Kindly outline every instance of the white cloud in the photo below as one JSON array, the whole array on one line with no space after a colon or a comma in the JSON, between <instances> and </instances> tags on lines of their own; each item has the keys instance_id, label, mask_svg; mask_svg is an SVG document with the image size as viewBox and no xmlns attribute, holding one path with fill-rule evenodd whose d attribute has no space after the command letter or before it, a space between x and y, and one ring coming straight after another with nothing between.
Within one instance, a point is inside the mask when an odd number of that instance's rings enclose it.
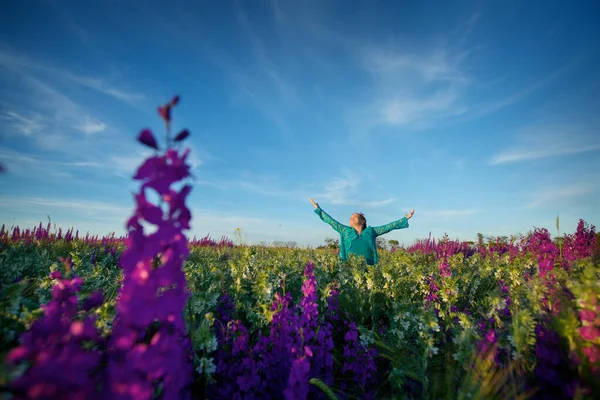
<instances>
[{"instance_id":1,"label":"white cloud","mask_svg":"<svg viewBox=\"0 0 600 400\"><path fill-rule=\"evenodd\" d=\"M568 200L582 197L593 193L599 186L597 182L590 182L592 183L587 183L550 188L543 189L539 191L531 196L534 199L525 207L532 208L547 204L560 204L566 206Z\"/></svg>"},{"instance_id":2,"label":"white cloud","mask_svg":"<svg viewBox=\"0 0 600 400\"><path fill-rule=\"evenodd\" d=\"M97 77L82 76L48 64L47 62L38 61L22 55L4 50L0 50L0 65L23 74L30 74L26 70L51 74L55 78L70 82L93 89L99 92L134 106L138 106L140 101L145 100L146 96L139 93L125 91L121 88L115 87L105 79Z\"/></svg>"},{"instance_id":3,"label":"white cloud","mask_svg":"<svg viewBox=\"0 0 600 400\"><path fill-rule=\"evenodd\" d=\"M356 171L352 171L345 169L344 176L335 178L326 185L324 191L316 193L314 196L316 202L320 201L324 204L340 205L376 209L392 203L397 199L391 197L381 200L370 200L366 199L364 193L368 192L366 189L369 184L375 184L378 182L373 182L373 178L368 172Z\"/></svg>"},{"instance_id":4,"label":"white cloud","mask_svg":"<svg viewBox=\"0 0 600 400\"><path fill-rule=\"evenodd\" d=\"M43 208L48 214L52 214L56 212L63 212L67 209L73 218L86 217L92 217L115 216L122 217L122 221L125 222L126 215L132 211L133 206L125 207L121 205L103 202L92 201L83 199L59 199L21 196L0 196L0 206L15 210L20 210L29 209L30 207Z\"/></svg>"},{"instance_id":5,"label":"white cloud","mask_svg":"<svg viewBox=\"0 0 600 400\"><path fill-rule=\"evenodd\" d=\"M600 150L600 143L598 140L598 133L593 130L587 131L581 129L575 126L548 126L546 127L537 127L525 129L518 137L516 145L493 156L489 162L490 165L495 165L520 162L564 155L574 154L592 151Z\"/></svg>"},{"instance_id":6,"label":"white cloud","mask_svg":"<svg viewBox=\"0 0 600 400\"><path fill-rule=\"evenodd\" d=\"M61 76L78 84L92 89L126 103L136 106L138 106L139 102L146 99L145 95L139 93L129 92L112 87L109 83L104 80L99 78L78 76L70 73L53 69L53 71L58 73Z\"/></svg>"},{"instance_id":7,"label":"white cloud","mask_svg":"<svg viewBox=\"0 0 600 400\"><path fill-rule=\"evenodd\" d=\"M383 122L393 125L401 126L413 123L423 126L423 123L431 118L438 118L461 114L465 112L468 108L456 105L457 99L457 94L450 91L445 92L437 92L432 97L426 98L421 98L399 97L385 101L380 105Z\"/></svg>"},{"instance_id":8,"label":"white cloud","mask_svg":"<svg viewBox=\"0 0 600 400\"><path fill-rule=\"evenodd\" d=\"M101 166L98 162L86 160L81 161L77 160L69 161L64 161L42 158L36 154L22 152L4 147L0 147L0 159L6 166L7 171L12 175L29 178L36 176L66 178L72 178L71 173L73 169L90 168L97 168Z\"/></svg>"},{"instance_id":9,"label":"white cloud","mask_svg":"<svg viewBox=\"0 0 600 400\"><path fill-rule=\"evenodd\" d=\"M42 119L40 115L36 114L29 118L22 115L16 112L10 110L8 111L0 111L0 120L5 120L15 129L20 133L26 136L31 136L35 133L41 131L46 126L42 123Z\"/></svg>"},{"instance_id":10,"label":"white cloud","mask_svg":"<svg viewBox=\"0 0 600 400\"><path fill-rule=\"evenodd\" d=\"M87 115L85 118L85 122L81 125L77 127L78 129L87 135L90 135L104 131L107 125L100 121L93 119Z\"/></svg>"},{"instance_id":11,"label":"white cloud","mask_svg":"<svg viewBox=\"0 0 600 400\"><path fill-rule=\"evenodd\" d=\"M13 121L21 124L21 131L29 133L41 147L49 149L59 149L65 146L70 146L73 142L72 137L75 132L81 132L88 134L106 129L106 124L97 118L90 115L84 108L56 89L50 86L49 82L45 82L27 71L17 62L6 56L0 50L0 67L7 68L22 78L22 86L21 93L25 94L29 101L25 103L14 103L10 97L4 100L13 107L20 107L20 109L27 109L27 114L34 114L34 119L23 117L24 112L11 109L3 113L3 119L9 118Z\"/></svg>"}]
</instances>

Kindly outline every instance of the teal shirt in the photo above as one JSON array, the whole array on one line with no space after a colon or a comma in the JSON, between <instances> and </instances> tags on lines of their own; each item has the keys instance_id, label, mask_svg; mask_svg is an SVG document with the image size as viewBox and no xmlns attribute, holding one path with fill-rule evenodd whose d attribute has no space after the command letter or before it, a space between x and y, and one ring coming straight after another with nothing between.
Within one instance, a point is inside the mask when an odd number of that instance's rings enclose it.
<instances>
[{"instance_id":1,"label":"teal shirt","mask_svg":"<svg viewBox=\"0 0 600 400\"><path fill-rule=\"evenodd\" d=\"M335 220L319 207L317 207L314 212L325 222L331 226L334 230L340 234L340 249L339 256L341 260L347 260L349 253L357 254L351 250L353 246L361 250L363 256L365 252L364 246L366 245L367 249L367 255L372 254L372 258L373 264L377 264L378 260L376 245L376 238L389 232L396 229L409 228L408 219L405 217L382 226L378 226L374 227L368 226L358 235L357 231L353 228L342 224ZM355 239L360 239L362 243L353 244Z\"/></svg>"},{"instance_id":2,"label":"teal shirt","mask_svg":"<svg viewBox=\"0 0 600 400\"><path fill-rule=\"evenodd\" d=\"M362 256L365 258L367 265L374 265L374 253L370 245L367 237L361 232L351 243L348 254L354 254L357 256Z\"/></svg>"}]
</instances>

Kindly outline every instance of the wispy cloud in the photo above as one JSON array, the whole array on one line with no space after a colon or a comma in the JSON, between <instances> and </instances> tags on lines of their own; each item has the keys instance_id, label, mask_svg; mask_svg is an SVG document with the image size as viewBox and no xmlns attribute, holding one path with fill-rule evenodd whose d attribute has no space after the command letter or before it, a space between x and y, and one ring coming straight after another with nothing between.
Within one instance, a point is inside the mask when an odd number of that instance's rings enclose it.
<instances>
[{"instance_id":1,"label":"wispy cloud","mask_svg":"<svg viewBox=\"0 0 600 400\"><path fill-rule=\"evenodd\" d=\"M487 100L479 104L472 106L471 112L457 120L456 122L463 122L488 115L517 103L521 101L537 91L549 85L568 72L580 59L576 58L536 81L533 82L523 89L498 99Z\"/></svg>"},{"instance_id":2,"label":"wispy cloud","mask_svg":"<svg viewBox=\"0 0 600 400\"><path fill-rule=\"evenodd\" d=\"M243 69L232 68L231 73L242 97L249 99L255 108L279 127L284 136L290 137L290 127L285 117L293 110L303 105L297 91L284 74L282 68L276 64L276 58L267 47L250 19L241 3L236 3L235 14L239 25L244 33L243 37L250 43L255 64Z\"/></svg>"},{"instance_id":3,"label":"wispy cloud","mask_svg":"<svg viewBox=\"0 0 600 400\"><path fill-rule=\"evenodd\" d=\"M576 199L593 193L597 190L599 186L598 182L591 182L586 183L550 188L543 189L532 195L533 200L526 205L527 208L533 208L549 204L561 204L565 206L568 200Z\"/></svg>"},{"instance_id":4,"label":"wispy cloud","mask_svg":"<svg viewBox=\"0 0 600 400\"><path fill-rule=\"evenodd\" d=\"M128 92L111 86L106 80L98 78L78 76L71 73L64 72L60 72L57 70L53 70L61 76L83 86L90 88L121 101L138 107L141 101L147 99L144 94L132 92Z\"/></svg>"},{"instance_id":5,"label":"wispy cloud","mask_svg":"<svg viewBox=\"0 0 600 400\"><path fill-rule=\"evenodd\" d=\"M86 115L84 123L76 128L83 132L87 135L90 135L104 131L106 128L106 124L98 120L94 120Z\"/></svg>"},{"instance_id":6,"label":"wispy cloud","mask_svg":"<svg viewBox=\"0 0 600 400\"><path fill-rule=\"evenodd\" d=\"M6 104L10 104L11 109L6 110L3 114L4 118L11 118L12 122L21 128L21 132L29 132L29 135L35 138L39 145L46 148L57 149L62 146L55 146L56 141L68 145L68 136L75 132L79 132L89 135L106 129L106 124L98 118L93 116L83 107L72 100L60 91L52 87L49 82L42 80L23 68L18 58L8 56L0 50L0 66L11 71L22 79L21 84L21 90L30 101L26 102L20 101L12 102L10 98L5 99ZM30 113L35 116L33 120L23 116Z\"/></svg>"},{"instance_id":7,"label":"wispy cloud","mask_svg":"<svg viewBox=\"0 0 600 400\"><path fill-rule=\"evenodd\" d=\"M440 119L460 115L468 110L461 95L469 80L462 70L462 64L468 54L452 52L446 48L423 53L398 51L375 46L364 51L360 63L372 75L375 82L375 100L371 100L371 104L368 118L370 126L387 125L399 127L426 128Z\"/></svg>"},{"instance_id":8,"label":"wispy cloud","mask_svg":"<svg viewBox=\"0 0 600 400\"><path fill-rule=\"evenodd\" d=\"M122 216L124 221L125 216L131 211L132 207L127 207L117 204L102 202L92 201L85 199L59 199L19 196L0 196L0 205L7 208L23 210L24 207L40 207L46 209L50 215L53 211L62 210L66 210L78 217L99 217L108 215L115 216Z\"/></svg>"},{"instance_id":9,"label":"wispy cloud","mask_svg":"<svg viewBox=\"0 0 600 400\"><path fill-rule=\"evenodd\" d=\"M24 116L16 112L10 110L6 111L0 111L0 120L6 121L10 126L21 134L27 136L31 136L35 133L41 131L45 126L42 121L42 117L38 114L34 114L30 117Z\"/></svg>"},{"instance_id":10,"label":"wispy cloud","mask_svg":"<svg viewBox=\"0 0 600 400\"><path fill-rule=\"evenodd\" d=\"M84 160L80 160L64 161L45 159L36 154L19 151L4 147L0 147L0 159L11 175L27 178L38 177L46 177L67 178L72 179L72 171L85 168L98 168L102 165L96 161Z\"/></svg>"},{"instance_id":11,"label":"wispy cloud","mask_svg":"<svg viewBox=\"0 0 600 400\"><path fill-rule=\"evenodd\" d=\"M344 170L344 176L335 178L325 185L324 191L318 193L314 196L316 200L328 204L350 206L375 209L385 206L394 202L397 198L391 197L380 200L370 200L366 199L364 193L367 193L366 189L368 185L363 178L365 174L358 171Z\"/></svg>"},{"instance_id":12,"label":"wispy cloud","mask_svg":"<svg viewBox=\"0 0 600 400\"><path fill-rule=\"evenodd\" d=\"M519 134L516 145L493 156L489 162L490 165L495 165L521 162L545 158L600 150L600 143L598 140L598 133L593 131L587 131L575 126L542 126L544 127L527 128Z\"/></svg>"},{"instance_id":13,"label":"wispy cloud","mask_svg":"<svg viewBox=\"0 0 600 400\"><path fill-rule=\"evenodd\" d=\"M260 174L247 171L241 171L234 176L226 177L222 177L217 180L204 179L193 182L203 186L213 187L220 190L231 191L243 191L270 197L284 197L296 199L302 198L306 198L306 194L301 189L295 188L287 188L277 176Z\"/></svg>"},{"instance_id":14,"label":"wispy cloud","mask_svg":"<svg viewBox=\"0 0 600 400\"><path fill-rule=\"evenodd\" d=\"M446 221L466 218L467 217L480 213L481 211L477 209L468 209L464 210L415 210L415 217L417 214L421 217L431 220L437 220Z\"/></svg>"},{"instance_id":15,"label":"wispy cloud","mask_svg":"<svg viewBox=\"0 0 600 400\"><path fill-rule=\"evenodd\" d=\"M359 47L358 65L369 73L374 83L372 95L367 96L367 102L350 107L348 122L354 135L363 136L378 127L386 127L416 130L422 130L464 122L488 115L520 102L541 89L551 84L567 73L584 58L584 54L549 72L520 90L498 96L489 88L499 86L499 79L483 79L476 74L479 50L476 45L467 40L481 17L481 13L475 13L467 23L458 40L454 42L450 39L437 47L414 50L376 44Z\"/></svg>"},{"instance_id":16,"label":"wispy cloud","mask_svg":"<svg viewBox=\"0 0 600 400\"><path fill-rule=\"evenodd\" d=\"M51 74L53 78L72 83L89 88L123 102L127 103L136 107L140 105L140 101L145 100L146 96L140 93L132 92L127 91L120 87L116 87L106 78L83 76L57 67L45 62L38 61L25 56L0 49L0 65L18 72L33 74L43 72L41 73Z\"/></svg>"}]
</instances>

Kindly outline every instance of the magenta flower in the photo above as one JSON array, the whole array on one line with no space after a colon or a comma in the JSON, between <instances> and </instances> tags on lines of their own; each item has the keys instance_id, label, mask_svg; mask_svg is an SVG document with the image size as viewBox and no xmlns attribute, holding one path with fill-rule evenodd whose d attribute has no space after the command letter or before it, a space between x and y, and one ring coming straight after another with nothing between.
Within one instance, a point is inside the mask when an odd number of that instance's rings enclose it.
<instances>
[{"instance_id":1,"label":"magenta flower","mask_svg":"<svg viewBox=\"0 0 600 400\"><path fill-rule=\"evenodd\" d=\"M594 345L586 347L584 347L583 352L588 358L591 363L594 364L600 361L600 347Z\"/></svg>"},{"instance_id":2,"label":"magenta flower","mask_svg":"<svg viewBox=\"0 0 600 400\"><path fill-rule=\"evenodd\" d=\"M591 322L595 320L596 315L594 312L594 311L587 309L582 309L584 310L580 310L579 314L582 321L586 321Z\"/></svg>"},{"instance_id":3,"label":"magenta flower","mask_svg":"<svg viewBox=\"0 0 600 400\"><path fill-rule=\"evenodd\" d=\"M580 328L579 327L579 332L582 338L586 340L593 341L594 341L599 338L600 338L600 330L596 327L588 326L584 326Z\"/></svg>"}]
</instances>

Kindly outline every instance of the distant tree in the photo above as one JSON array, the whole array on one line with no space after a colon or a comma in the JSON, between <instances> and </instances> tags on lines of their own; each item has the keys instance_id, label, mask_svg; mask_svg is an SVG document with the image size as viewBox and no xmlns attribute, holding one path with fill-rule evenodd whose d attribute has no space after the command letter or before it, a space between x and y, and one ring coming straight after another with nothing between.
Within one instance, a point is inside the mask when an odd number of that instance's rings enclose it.
<instances>
[{"instance_id":1,"label":"distant tree","mask_svg":"<svg viewBox=\"0 0 600 400\"><path fill-rule=\"evenodd\" d=\"M484 235L481 233L477 233L478 243L483 245L484 243Z\"/></svg>"},{"instance_id":2,"label":"distant tree","mask_svg":"<svg viewBox=\"0 0 600 400\"><path fill-rule=\"evenodd\" d=\"M379 249L383 250L387 249L387 244L386 239L385 239L382 237L377 237L376 240L376 245L377 249Z\"/></svg>"},{"instance_id":3,"label":"distant tree","mask_svg":"<svg viewBox=\"0 0 600 400\"><path fill-rule=\"evenodd\" d=\"M392 249L397 249L399 246L399 242L397 240L391 239L388 242Z\"/></svg>"},{"instance_id":4,"label":"distant tree","mask_svg":"<svg viewBox=\"0 0 600 400\"><path fill-rule=\"evenodd\" d=\"M332 249L339 249L339 239L331 238L326 238L325 241L328 247Z\"/></svg>"}]
</instances>

